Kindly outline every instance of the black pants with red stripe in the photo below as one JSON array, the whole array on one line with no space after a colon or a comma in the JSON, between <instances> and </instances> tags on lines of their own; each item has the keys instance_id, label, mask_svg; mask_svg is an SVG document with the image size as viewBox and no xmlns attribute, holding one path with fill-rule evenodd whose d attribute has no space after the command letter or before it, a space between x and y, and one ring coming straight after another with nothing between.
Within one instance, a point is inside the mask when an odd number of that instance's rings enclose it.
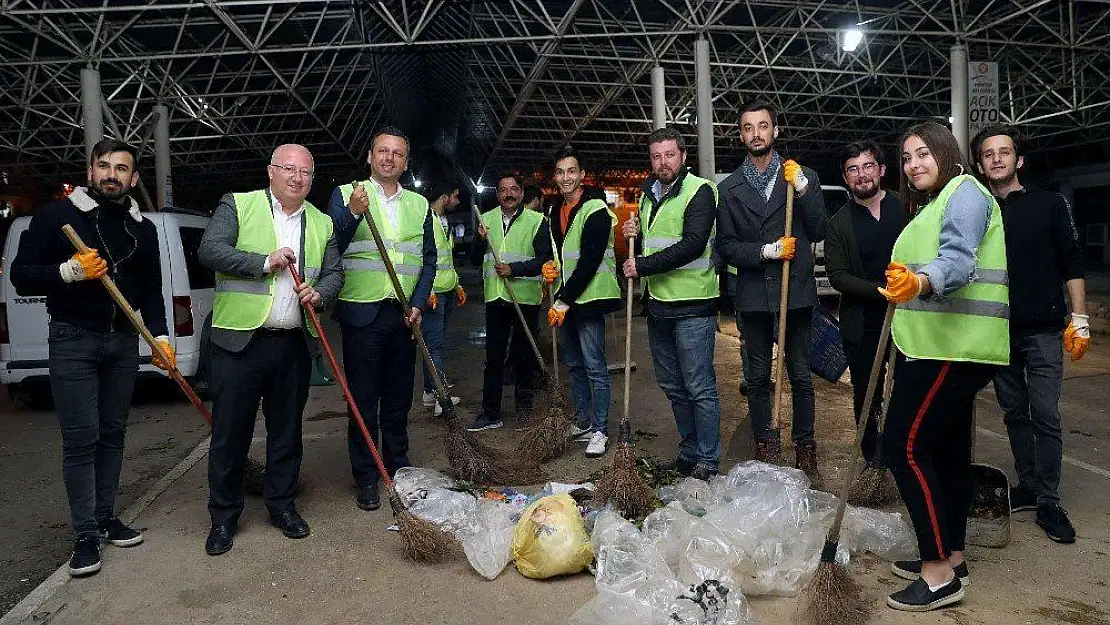
<instances>
[{"instance_id":1,"label":"black pants with red stripe","mask_svg":"<svg viewBox=\"0 0 1110 625\"><path fill-rule=\"evenodd\" d=\"M895 370L895 380L884 433L884 458L893 474L914 526L922 559L928 561L946 559L952 552L964 550L967 519L972 499L973 487L970 469L971 460L972 412L975 396L993 377L997 367L981 364L931 360L908 360L900 355Z\"/></svg>"}]
</instances>

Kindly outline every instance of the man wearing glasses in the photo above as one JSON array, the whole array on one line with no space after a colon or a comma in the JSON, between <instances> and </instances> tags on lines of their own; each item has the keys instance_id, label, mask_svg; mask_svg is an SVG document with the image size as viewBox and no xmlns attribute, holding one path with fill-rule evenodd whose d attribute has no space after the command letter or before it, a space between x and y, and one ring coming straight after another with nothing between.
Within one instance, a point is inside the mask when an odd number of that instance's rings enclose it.
<instances>
[{"instance_id":1,"label":"man wearing glasses","mask_svg":"<svg viewBox=\"0 0 1110 625\"><path fill-rule=\"evenodd\" d=\"M894 243L907 221L907 213L896 196L882 189L882 178L885 173L882 151L873 141L849 143L841 152L842 176L850 191L851 199L830 218L825 246L827 275L833 287L842 294L840 309L841 338L848 360L853 390L854 414L858 422L887 304L876 288L885 285L884 271L890 261ZM876 443L877 420L882 411L879 386L860 449L869 464L878 461ZM885 361L880 375L885 375Z\"/></svg>"},{"instance_id":2,"label":"man wearing glasses","mask_svg":"<svg viewBox=\"0 0 1110 625\"><path fill-rule=\"evenodd\" d=\"M230 551L244 502L241 482L260 401L264 413L267 441L264 498L272 524L291 540L308 536L311 529L297 511L293 501L302 457L302 414L308 398L315 332L305 321L301 306L323 308L335 300L344 281L331 219L305 200L313 181L313 159L306 147L290 144L277 147L268 166L269 188L223 196L199 245L199 261L217 273L211 335L213 422L209 456L209 509L212 526L204 549L213 556ZM304 282L296 287L288 268L295 265Z\"/></svg>"}]
</instances>

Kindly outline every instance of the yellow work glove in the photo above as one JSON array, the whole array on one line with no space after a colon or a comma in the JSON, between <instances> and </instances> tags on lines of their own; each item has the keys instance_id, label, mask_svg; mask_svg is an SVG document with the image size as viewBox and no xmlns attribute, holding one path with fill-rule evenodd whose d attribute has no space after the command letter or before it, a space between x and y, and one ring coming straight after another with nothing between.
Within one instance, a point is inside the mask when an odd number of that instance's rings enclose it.
<instances>
[{"instance_id":1,"label":"yellow work glove","mask_svg":"<svg viewBox=\"0 0 1110 625\"><path fill-rule=\"evenodd\" d=\"M541 273L544 281L548 284L552 284L559 275L559 270L557 265L554 260L545 262L542 268Z\"/></svg>"},{"instance_id":2,"label":"yellow work glove","mask_svg":"<svg viewBox=\"0 0 1110 625\"><path fill-rule=\"evenodd\" d=\"M1071 321L1065 330L1063 340L1064 344L1064 348L1071 356L1071 360L1076 361L1081 359L1090 347L1090 337L1089 316L1080 314L1073 313L1071 316Z\"/></svg>"},{"instance_id":3,"label":"yellow work glove","mask_svg":"<svg viewBox=\"0 0 1110 625\"><path fill-rule=\"evenodd\" d=\"M154 341L155 345L166 355L166 361L159 354L159 349L152 349L152 357L151 364L163 370L169 370L176 367L176 357L175 352L167 337L157 337Z\"/></svg>"},{"instance_id":4,"label":"yellow work glove","mask_svg":"<svg viewBox=\"0 0 1110 625\"><path fill-rule=\"evenodd\" d=\"M808 185L808 180L804 174L800 165L795 161L791 160L787 160L783 165L785 180L794 187L795 191L800 194L804 193Z\"/></svg>"},{"instance_id":5,"label":"yellow work glove","mask_svg":"<svg viewBox=\"0 0 1110 625\"><path fill-rule=\"evenodd\" d=\"M762 247L761 254L762 258L766 260L794 260L796 253L796 237L781 237L773 243L766 244Z\"/></svg>"},{"instance_id":6,"label":"yellow work glove","mask_svg":"<svg viewBox=\"0 0 1110 625\"><path fill-rule=\"evenodd\" d=\"M559 327L563 325L569 306L562 302L557 300L548 311L548 322L550 327Z\"/></svg>"},{"instance_id":7,"label":"yellow work glove","mask_svg":"<svg viewBox=\"0 0 1110 625\"><path fill-rule=\"evenodd\" d=\"M96 249L90 248L87 252L76 252L70 259L59 266L59 272L63 280L67 283L96 279L104 275L108 270L107 262L100 257Z\"/></svg>"},{"instance_id":8,"label":"yellow work glove","mask_svg":"<svg viewBox=\"0 0 1110 625\"><path fill-rule=\"evenodd\" d=\"M427 305L430 310L436 310L438 306L438 299L437 295L433 291L429 296L427 300Z\"/></svg>"},{"instance_id":9,"label":"yellow work glove","mask_svg":"<svg viewBox=\"0 0 1110 625\"><path fill-rule=\"evenodd\" d=\"M465 305L467 301L467 295L463 287L461 285L455 288L455 293L456 297L458 306L461 307Z\"/></svg>"},{"instance_id":10,"label":"yellow work glove","mask_svg":"<svg viewBox=\"0 0 1110 625\"><path fill-rule=\"evenodd\" d=\"M887 284L885 288L879 287L878 291L889 301L900 304L913 300L919 295L922 287L920 278L905 265L898 262L891 262L885 272Z\"/></svg>"}]
</instances>

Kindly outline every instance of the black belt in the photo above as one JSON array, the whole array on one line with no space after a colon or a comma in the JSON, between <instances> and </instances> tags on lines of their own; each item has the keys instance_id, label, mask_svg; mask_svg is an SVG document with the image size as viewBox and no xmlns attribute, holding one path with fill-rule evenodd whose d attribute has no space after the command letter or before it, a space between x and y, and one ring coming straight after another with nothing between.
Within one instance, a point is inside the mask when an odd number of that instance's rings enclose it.
<instances>
[{"instance_id":1,"label":"black belt","mask_svg":"<svg viewBox=\"0 0 1110 625\"><path fill-rule=\"evenodd\" d=\"M260 332L268 335L281 336L289 335L302 332L302 328L275 328L259 327L255 332Z\"/></svg>"}]
</instances>

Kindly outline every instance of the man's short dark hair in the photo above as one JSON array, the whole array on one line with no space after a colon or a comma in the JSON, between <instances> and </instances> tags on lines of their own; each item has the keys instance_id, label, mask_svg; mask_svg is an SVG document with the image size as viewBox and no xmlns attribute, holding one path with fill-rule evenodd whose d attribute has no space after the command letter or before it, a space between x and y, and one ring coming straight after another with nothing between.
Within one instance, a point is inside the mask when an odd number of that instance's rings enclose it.
<instances>
[{"instance_id":1,"label":"man's short dark hair","mask_svg":"<svg viewBox=\"0 0 1110 625\"><path fill-rule=\"evenodd\" d=\"M435 177L426 182L424 186L423 193L424 197L430 202L434 202L444 195L449 195L461 188L457 180L452 177Z\"/></svg>"},{"instance_id":2,"label":"man's short dark hair","mask_svg":"<svg viewBox=\"0 0 1110 625\"><path fill-rule=\"evenodd\" d=\"M847 161L858 157L865 153L869 152L875 159L878 165L885 165L884 156L881 148L874 142L869 140L865 140L851 143L842 148L840 156L841 168L843 170Z\"/></svg>"},{"instance_id":3,"label":"man's short dark hair","mask_svg":"<svg viewBox=\"0 0 1110 625\"><path fill-rule=\"evenodd\" d=\"M498 188L500 185L500 181L507 178L512 178L518 187L523 188L524 185L522 176L514 171L507 171L499 174L496 181Z\"/></svg>"},{"instance_id":4,"label":"man's short dark hair","mask_svg":"<svg viewBox=\"0 0 1110 625\"><path fill-rule=\"evenodd\" d=\"M395 126L388 125L379 128L372 136L371 141L371 150L374 147L378 138L384 135L396 136L404 140L407 148L411 145L409 139L401 129Z\"/></svg>"},{"instance_id":5,"label":"man's short dark hair","mask_svg":"<svg viewBox=\"0 0 1110 625\"><path fill-rule=\"evenodd\" d=\"M672 128L661 128L655 130L648 135L647 142L649 147L654 144L670 140L675 141L680 152L685 153L686 147L684 139L681 133Z\"/></svg>"},{"instance_id":6,"label":"man's short dark hair","mask_svg":"<svg viewBox=\"0 0 1110 625\"><path fill-rule=\"evenodd\" d=\"M541 188L536 185L527 185L524 189L522 203L527 204L537 199L543 200L543 193Z\"/></svg>"},{"instance_id":7,"label":"man's short dark hair","mask_svg":"<svg viewBox=\"0 0 1110 625\"><path fill-rule=\"evenodd\" d=\"M1010 138L1013 144L1016 156L1024 156L1022 143L1019 135L1016 129L1011 125L992 125L982 130L976 134L972 141L971 150L971 159L975 162L979 161L982 145L988 139L995 136L1006 136Z\"/></svg>"},{"instance_id":8,"label":"man's short dark hair","mask_svg":"<svg viewBox=\"0 0 1110 625\"><path fill-rule=\"evenodd\" d=\"M573 145L567 145L556 153L553 164L557 164L561 160L572 157L576 159L578 166L580 170L586 170L586 165L584 159L574 147Z\"/></svg>"},{"instance_id":9,"label":"man's short dark hair","mask_svg":"<svg viewBox=\"0 0 1110 625\"><path fill-rule=\"evenodd\" d=\"M771 120L772 126L777 126L777 112L774 106L768 101L759 100L761 101L755 101L743 107L740 112L740 116L746 113L762 111L767 111Z\"/></svg>"},{"instance_id":10,"label":"man's short dark hair","mask_svg":"<svg viewBox=\"0 0 1110 625\"><path fill-rule=\"evenodd\" d=\"M89 164L94 165L99 158L107 154L115 152L128 152L132 157L134 170L138 170L138 150L133 146L125 142L111 138L105 138L94 144L90 155Z\"/></svg>"}]
</instances>

